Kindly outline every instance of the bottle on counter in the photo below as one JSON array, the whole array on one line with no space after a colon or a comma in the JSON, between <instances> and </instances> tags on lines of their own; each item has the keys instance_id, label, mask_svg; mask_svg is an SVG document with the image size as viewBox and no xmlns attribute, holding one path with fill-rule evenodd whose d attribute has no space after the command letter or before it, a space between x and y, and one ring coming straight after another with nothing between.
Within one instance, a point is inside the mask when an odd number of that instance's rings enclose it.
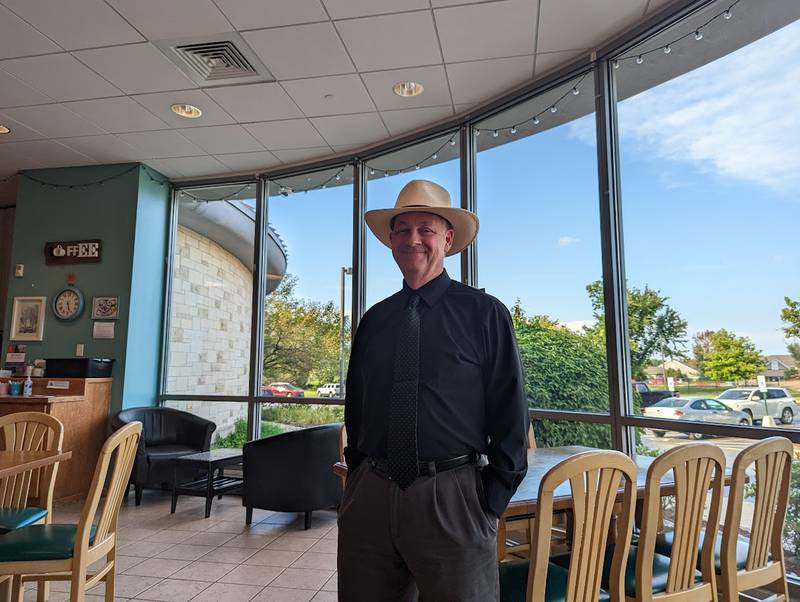
<instances>
[{"instance_id":1,"label":"bottle on counter","mask_svg":"<svg viewBox=\"0 0 800 602\"><path fill-rule=\"evenodd\" d=\"M32 396L33 383L31 377L33 366L26 366L25 370L26 378L23 384L23 396Z\"/></svg>"}]
</instances>

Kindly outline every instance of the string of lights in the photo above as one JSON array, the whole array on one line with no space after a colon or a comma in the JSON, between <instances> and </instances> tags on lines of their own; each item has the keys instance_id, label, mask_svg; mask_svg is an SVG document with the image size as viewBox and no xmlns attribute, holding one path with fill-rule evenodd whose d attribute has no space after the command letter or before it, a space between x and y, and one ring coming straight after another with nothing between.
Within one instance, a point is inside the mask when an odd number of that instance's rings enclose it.
<instances>
[{"instance_id":1,"label":"string of lights","mask_svg":"<svg viewBox=\"0 0 800 602\"><path fill-rule=\"evenodd\" d=\"M456 134L454 134L433 152L420 161L411 164L406 167L398 169L383 169L367 164L369 171L369 175L374 175L378 172L382 172L383 176L387 177L391 175L395 175L412 170L419 170L422 166L423 168L428 161L433 161L437 159L439 154L448 146L456 146Z\"/></svg>"},{"instance_id":2,"label":"string of lights","mask_svg":"<svg viewBox=\"0 0 800 602\"><path fill-rule=\"evenodd\" d=\"M618 69L622 62L631 61L638 65L643 64L646 56L658 52L662 52L669 55L672 51L673 46L686 39L692 37L697 41L701 41L704 37L703 30L708 27L711 23L720 19L725 20L730 20L733 15L732 9L742 0L736 0L724 10L716 14L691 31L665 44L644 52L637 53L626 56L620 57L612 61L613 68Z\"/></svg>"},{"instance_id":3,"label":"string of lights","mask_svg":"<svg viewBox=\"0 0 800 602\"><path fill-rule=\"evenodd\" d=\"M78 184L62 184L44 181L25 172L18 172L19 176L43 186L55 189L85 189L95 186L101 186L106 183L120 178L128 174L141 167L143 172L146 174L150 181L162 186L170 186L169 182L154 177L147 166L143 164L135 164L116 174L92 181Z\"/></svg>"},{"instance_id":4,"label":"string of lights","mask_svg":"<svg viewBox=\"0 0 800 602\"><path fill-rule=\"evenodd\" d=\"M209 202L215 202L235 200L239 200L238 195L253 185L252 182L244 185L239 189L233 193L224 195L218 198L204 198L198 197L183 189L180 190L180 194L188 197L195 201L208 203Z\"/></svg>"},{"instance_id":5,"label":"string of lights","mask_svg":"<svg viewBox=\"0 0 800 602\"><path fill-rule=\"evenodd\" d=\"M279 193L284 196L287 196L292 193L306 193L312 190L325 189L332 182L337 181L341 181L343 172L350 166L346 165L340 168L338 172L331 176L320 184L301 189L296 189L287 184L281 182L277 180L270 180L279 186ZM307 179L310 181L311 177Z\"/></svg>"}]
</instances>

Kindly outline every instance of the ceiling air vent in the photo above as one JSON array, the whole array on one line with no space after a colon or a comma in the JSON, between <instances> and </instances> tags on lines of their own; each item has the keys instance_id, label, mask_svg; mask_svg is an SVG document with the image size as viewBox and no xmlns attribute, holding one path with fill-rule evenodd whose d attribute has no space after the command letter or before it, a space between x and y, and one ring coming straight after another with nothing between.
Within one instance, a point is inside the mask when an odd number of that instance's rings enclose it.
<instances>
[{"instance_id":1,"label":"ceiling air vent","mask_svg":"<svg viewBox=\"0 0 800 602\"><path fill-rule=\"evenodd\" d=\"M155 44L189 77L200 86L208 86L269 81L274 81L274 78L242 38L236 32L229 32L221 35L207 36L200 38L156 41Z\"/></svg>"}]
</instances>

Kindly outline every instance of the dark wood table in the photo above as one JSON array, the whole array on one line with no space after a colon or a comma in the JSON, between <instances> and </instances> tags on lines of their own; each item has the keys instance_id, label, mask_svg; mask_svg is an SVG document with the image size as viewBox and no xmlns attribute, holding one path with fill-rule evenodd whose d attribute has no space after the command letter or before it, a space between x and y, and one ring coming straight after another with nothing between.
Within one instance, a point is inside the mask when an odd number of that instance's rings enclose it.
<instances>
[{"instance_id":1,"label":"dark wood table","mask_svg":"<svg viewBox=\"0 0 800 602\"><path fill-rule=\"evenodd\" d=\"M59 462L69 460L72 456L72 451L0 451L0 478L12 476L20 473L50 465Z\"/></svg>"},{"instance_id":2,"label":"dark wood table","mask_svg":"<svg viewBox=\"0 0 800 602\"><path fill-rule=\"evenodd\" d=\"M239 478L224 475L224 467L240 463L243 457L241 449L229 448L220 448L204 452L186 455L174 460L173 489L172 494L171 513L175 513L178 495L184 495L197 496L206 498L205 513L205 518L209 518L213 497L242 488L243 480ZM206 471L206 477L188 483L178 484L178 475L181 468L195 469L199 468ZM217 476L213 476L216 471Z\"/></svg>"}]
</instances>

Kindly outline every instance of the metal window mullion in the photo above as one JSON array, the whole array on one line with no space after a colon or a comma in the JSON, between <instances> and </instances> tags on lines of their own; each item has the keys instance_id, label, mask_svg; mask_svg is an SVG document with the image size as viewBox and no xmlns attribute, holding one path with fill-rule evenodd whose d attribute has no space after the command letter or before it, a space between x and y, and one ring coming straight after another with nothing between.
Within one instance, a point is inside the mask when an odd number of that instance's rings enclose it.
<instances>
[{"instance_id":1,"label":"metal window mullion","mask_svg":"<svg viewBox=\"0 0 800 602\"><path fill-rule=\"evenodd\" d=\"M352 269L351 344L361 318L366 310L366 226L365 217L367 198L367 164L360 160L356 160L353 165L354 172L353 185L353 212Z\"/></svg>"},{"instance_id":2,"label":"metal window mullion","mask_svg":"<svg viewBox=\"0 0 800 602\"><path fill-rule=\"evenodd\" d=\"M250 376L248 386L248 396L252 399L258 397L261 389L263 374L263 352L264 320L266 289L268 214L268 181L261 176L257 181L256 192L256 214L254 243L253 286L251 324L250 359ZM248 401L247 440L257 440L260 436L260 401Z\"/></svg>"},{"instance_id":3,"label":"metal window mullion","mask_svg":"<svg viewBox=\"0 0 800 602\"><path fill-rule=\"evenodd\" d=\"M605 60L596 63L594 68L598 174L606 347L609 391L609 411L611 418L612 441L615 448L630 455L635 453L635 430L622 423L621 418L632 413L632 399L630 355L628 341L627 302L624 259L622 217L620 192L618 138L616 104L616 92L609 62Z\"/></svg>"},{"instance_id":4,"label":"metal window mullion","mask_svg":"<svg viewBox=\"0 0 800 602\"><path fill-rule=\"evenodd\" d=\"M162 405L161 396L167 392L168 367L170 347L171 313L172 301L172 290L174 271L178 216L178 190L171 185L168 242L165 260L166 266L165 273L164 296L165 300L162 319L162 331L161 356L159 364L160 376L158 382L158 405Z\"/></svg>"},{"instance_id":5,"label":"metal window mullion","mask_svg":"<svg viewBox=\"0 0 800 602\"><path fill-rule=\"evenodd\" d=\"M473 125L465 124L460 127L460 186L461 208L471 211L477 215L476 194L476 153L474 131ZM477 238L460 253L461 265L461 282L474 287L478 287Z\"/></svg>"}]
</instances>

